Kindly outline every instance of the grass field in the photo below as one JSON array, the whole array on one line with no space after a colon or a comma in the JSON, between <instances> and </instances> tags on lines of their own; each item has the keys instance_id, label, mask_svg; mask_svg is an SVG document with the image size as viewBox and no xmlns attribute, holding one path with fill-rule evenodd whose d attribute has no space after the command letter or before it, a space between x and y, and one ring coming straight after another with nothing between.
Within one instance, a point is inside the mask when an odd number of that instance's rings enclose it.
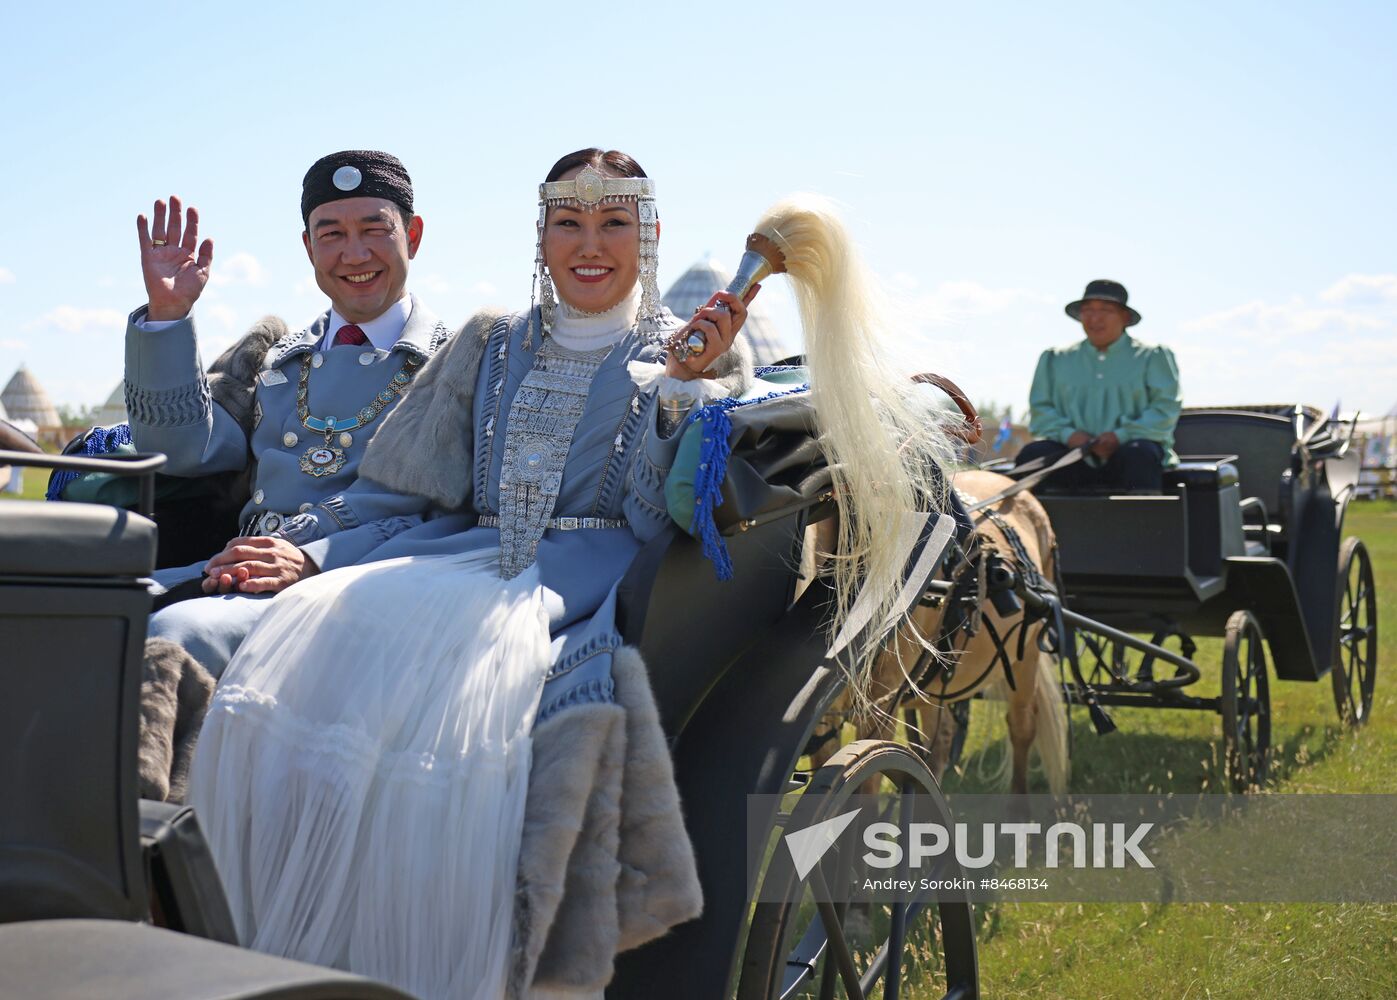
<instances>
[{"instance_id":1,"label":"grass field","mask_svg":"<svg viewBox=\"0 0 1397 1000\"><path fill-rule=\"evenodd\" d=\"M40 500L44 498L48 479L48 470L30 468L25 470L23 478L23 490L20 494L0 493L0 497L8 499L21 499Z\"/></svg>"},{"instance_id":2,"label":"grass field","mask_svg":"<svg viewBox=\"0 0 1397 1000\"><path fill-rule=\"evenodd\" d=\"M1017 903L983 907L979 945L985 998L1259 998L1397 998L1397 905L1217 904L1097 905ZM1350 505L1344 533L1363 538L1373 559L1379 603L1380 648L1376 692L1370 724L1356 733L1340 729L1328 678L1317 684L1274 681L1271 685L1275 779L1269 793L1397 793L1397 609L1397 504L1389 501ZM1217 791L1215 756L1220 720L1209 713L1118 709L1112 713L1121 730L1105 738L1093 735L1084 713L1074 719L1073 791L1118 792L1166 789L1181 793ZM947 777L947 790L977 788L977 765L1000 751L984 744L1004 731L990 718L1003 708L977 702L964 773ZM1220 642L1200 642L1199 660L1205 667L1200 693L1216 694ZM1326 845L1315 844L1315 864L1323 865Z\"/></svg>"}]
</instances>

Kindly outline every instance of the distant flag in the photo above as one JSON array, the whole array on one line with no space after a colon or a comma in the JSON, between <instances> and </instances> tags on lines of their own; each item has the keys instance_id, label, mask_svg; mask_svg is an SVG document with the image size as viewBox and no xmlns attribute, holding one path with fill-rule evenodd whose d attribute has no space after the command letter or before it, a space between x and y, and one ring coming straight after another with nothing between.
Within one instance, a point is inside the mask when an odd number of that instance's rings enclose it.
<instances>
[{"instance_id":1,"label":"distant flag","mask_svg":"<svg viewBox=\"0 0 1397 1000\"><path fill-rule=\"evenodd\" d=\"M1011 434L1010 412L1007 411L998 429L998 432L992 446L993 452L999 452L1003 446L1009 441Z\"/></svg>"}]
</instances>

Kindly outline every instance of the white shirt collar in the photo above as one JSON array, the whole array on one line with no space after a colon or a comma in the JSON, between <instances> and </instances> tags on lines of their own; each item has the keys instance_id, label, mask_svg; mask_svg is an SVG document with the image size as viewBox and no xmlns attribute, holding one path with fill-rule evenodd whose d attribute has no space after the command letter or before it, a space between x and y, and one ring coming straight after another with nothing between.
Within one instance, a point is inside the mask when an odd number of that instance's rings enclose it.
<instances>
[{"instance_id":1,"label":"white shirt collar","mask_svg":"<svg viewBox=\"0 0 1397 1000\"><path fill-rule=\"evenodd\" d=\"M398 341L412 312L412 298L405 292L402 297L377 318L363 323L357 324L375 349L386 351L391 349ZM332 306L328 325L320 346L323 351L330 348L339 329L350 324Z\"/></svg>"}]
</instances>

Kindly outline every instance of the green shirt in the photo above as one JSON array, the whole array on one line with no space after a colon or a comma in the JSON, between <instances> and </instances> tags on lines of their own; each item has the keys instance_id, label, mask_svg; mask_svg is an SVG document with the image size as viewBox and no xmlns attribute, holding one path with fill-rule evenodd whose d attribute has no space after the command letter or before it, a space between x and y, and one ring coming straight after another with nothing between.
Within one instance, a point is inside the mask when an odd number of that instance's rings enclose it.
<instances>
[{"instance_id":1,"label":"green shirt","mask_svg":"<svg viewBox=\"0 0 1397 1000\"><path fill-rule=\"evenodd\" d=\"M1173 450L1174 429L1181 409L1178 369L1173 354L1167 347L1145 344L1126 334L1100 352L1085 339L1065 348L1048 349L1040 357L1030 392L1030 431L1034 437L1065 443L1076 430L1095 435L1113 431L1122 444L1135 440L1155 441L1164 447L1166 467L1179 461Z\"/></svg>"}]
</instances>

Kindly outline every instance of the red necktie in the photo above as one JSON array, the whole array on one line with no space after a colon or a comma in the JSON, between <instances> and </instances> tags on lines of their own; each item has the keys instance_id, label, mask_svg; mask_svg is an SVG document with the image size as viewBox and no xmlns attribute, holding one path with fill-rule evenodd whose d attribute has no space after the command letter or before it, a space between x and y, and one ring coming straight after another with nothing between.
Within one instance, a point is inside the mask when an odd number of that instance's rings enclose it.
<instances>
[{"instance_id":1,"label":"red necktie","mask_svg":"<svg viewBox=\"0 0 1397 1000\"><path fill-rule=\"evenodd\" d=\"M358 325L349 324L340 328L337 332L332 346L358 346L367 342L367 337Z\"/></svg>"}]
</instances>

